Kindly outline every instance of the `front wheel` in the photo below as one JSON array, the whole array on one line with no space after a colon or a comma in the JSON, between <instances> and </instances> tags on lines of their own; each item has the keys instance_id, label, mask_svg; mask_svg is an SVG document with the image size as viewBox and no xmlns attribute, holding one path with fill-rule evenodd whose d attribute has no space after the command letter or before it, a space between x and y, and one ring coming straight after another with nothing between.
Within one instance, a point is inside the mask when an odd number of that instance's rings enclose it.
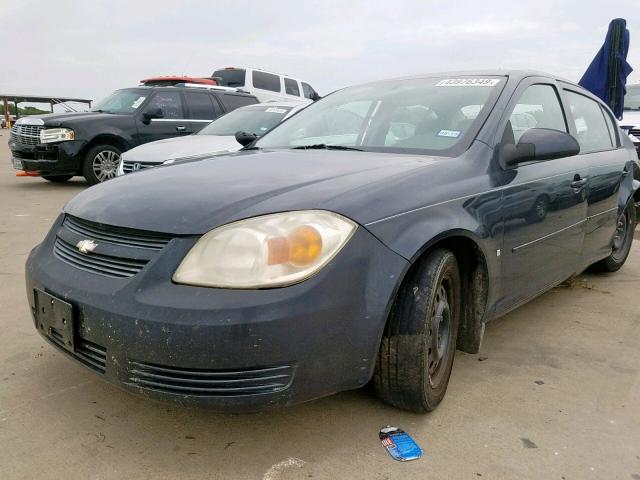
<instances>
[{"instance_id":1,"label":"front wheel","mask_svg":"<svg viewBox=\"0 0 640 480\"><path fill-rule=\"evenodd\" d=\"M111 145L97 145L90 149L86 154L83 166L83 174L89 184L92 185L106 181L113 178L117 175L117 170L119 165L121 150Z\"/></svg>"},{"instance_id":2,"label":"front wheel","mask_svg":"<svg viewBox=\"0 0 640 480\"><path fill-rule=\"evenodd\" d=\"M461 307L461 282L457 261L453 253L445 249L436 249L416 266L402 286L390 314L381 343L373 380L374 391L383 401L400 408L420 413L434 410L444 397L453 365Z\"/></svg>"},{"instance_id":3,"label":"front wheel","mask_svg":"<svg viewBox=\"0 0 640 480\"><path fill-rule=\"evenodd\" d=\"M624 264L630 252L633 240L634 232L636 225L636 217L635 206L632 199L618 218L616 226L616 230L612 242L612 252L608 257L596 263L594 266L597 270L608 272L614 272L620 269Z\"/></svg>"}]
</instances>

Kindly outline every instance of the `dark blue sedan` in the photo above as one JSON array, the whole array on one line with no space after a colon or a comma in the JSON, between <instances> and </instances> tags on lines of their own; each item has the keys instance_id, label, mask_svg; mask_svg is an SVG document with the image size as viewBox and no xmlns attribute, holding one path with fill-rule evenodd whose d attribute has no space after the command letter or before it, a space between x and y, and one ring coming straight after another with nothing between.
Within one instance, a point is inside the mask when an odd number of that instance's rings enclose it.
<instances>
[{"instance_id":1,"label":"dark blue sedan","mask_svg":"<svg viewBox=\"0 0 640 480\"><path fill-rule=\"evenodd\" d=\"M41 245L33 249L27 263L27 294L36 328L48 342L109 381L149 397L224 410L246 410L297 403L371 383L380 398L393 405L420 413L434 409L445 395L456 348L473 354L479 350L486 322L504 314L590 266L603 271L618 271L629 255L640 199L640 168L634 146L620 130L608 107L574 83L541 73L516 71L443 74L372 83L338 91L311 105L239 153L130 175L87 189L68 204Z\"/></svg>"}]
</instances>

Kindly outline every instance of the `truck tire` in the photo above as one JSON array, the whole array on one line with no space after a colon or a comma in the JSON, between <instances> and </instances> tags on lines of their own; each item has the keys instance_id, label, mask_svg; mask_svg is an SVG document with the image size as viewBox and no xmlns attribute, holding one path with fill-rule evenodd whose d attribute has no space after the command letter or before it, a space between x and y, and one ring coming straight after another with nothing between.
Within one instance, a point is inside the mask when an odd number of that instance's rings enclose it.
<instances>
[{"instance_id":1,"label":"truck tire","mask_svg":"<svg viewBox=\"0 0 640 480\"><path fill-rule=\"evenodd\" d=\"M461 279L455 254L448 250L438 247L414 267L401 287L388 319L383 336L372 382L374 391L383 401L397 407L418 413L433 411L444 397L451 372L455 353L458 327L461 311Z\"/></svg>"},{"instance_id":2,"label":"truck tire","mask_svg":"<svg viewBox=\"0 0 640 480\"><path fill-rule=\"evenodd\" d=\"M89 149L85 156L83 164L83 174L89 184L92 185L106 181L116 176L119 162L122 151L118 148L112 145L106 144L97 145Z\"/></svg>"}]
</instances>

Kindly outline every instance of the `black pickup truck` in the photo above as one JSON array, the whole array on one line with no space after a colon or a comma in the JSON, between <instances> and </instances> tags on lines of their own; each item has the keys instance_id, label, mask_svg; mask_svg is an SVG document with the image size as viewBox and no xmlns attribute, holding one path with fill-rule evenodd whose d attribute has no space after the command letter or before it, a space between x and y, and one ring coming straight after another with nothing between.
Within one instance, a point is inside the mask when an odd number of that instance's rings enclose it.
<instances>
[{"instance_id":1,"label":"black pickup truck","mask_svg":"<svg viewBox=\"0 0 640 480\"><path fill-rule=\"evenodd\" d=\"M9 142L14 168L38 175L52 182L64 182L76 175L83 175L91 185L113 178L116 174L121 153L136 146L152 141L195 133L217 117L244 105L259 103L255 96L224 87L195 87L188 86L148 87L143 86L118 90L100 102L89 112L53 114L25 117L18 120L11 130Z\"/></svg>"}]
</instances>

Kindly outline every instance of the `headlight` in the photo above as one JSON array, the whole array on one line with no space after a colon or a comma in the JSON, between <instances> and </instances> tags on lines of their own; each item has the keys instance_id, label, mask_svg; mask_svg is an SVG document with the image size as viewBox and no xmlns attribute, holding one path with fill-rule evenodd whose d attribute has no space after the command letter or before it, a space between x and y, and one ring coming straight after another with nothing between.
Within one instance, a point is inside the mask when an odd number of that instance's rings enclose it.
<instances>
[{"instance_id":1,"label":"headlight","mask_svg":"<svg viewBox=\"0 0 640 480\"><path fill-rule=\"evenodd\" d=\"M262 216L239 221L217 228L204 235L188 253L173 276L173 281L177 283L220 288L261 288L285 286L305 280L319 271L338 253L351 237L357 225L349 219L328 211L295 211Z\"/></svg>"},{"instance_id":2,"label":"headlight","mask_svg":"<svg viewBox=\"0 0 640 480\"><path fill-rule=\"evenodd\" d=\"M75 135L73 130L65 128L53 128L49 129L44 129L40 131L40 143L51 143L63 141L73 140L75 139Z\"/></svg>"}]
</instances>

